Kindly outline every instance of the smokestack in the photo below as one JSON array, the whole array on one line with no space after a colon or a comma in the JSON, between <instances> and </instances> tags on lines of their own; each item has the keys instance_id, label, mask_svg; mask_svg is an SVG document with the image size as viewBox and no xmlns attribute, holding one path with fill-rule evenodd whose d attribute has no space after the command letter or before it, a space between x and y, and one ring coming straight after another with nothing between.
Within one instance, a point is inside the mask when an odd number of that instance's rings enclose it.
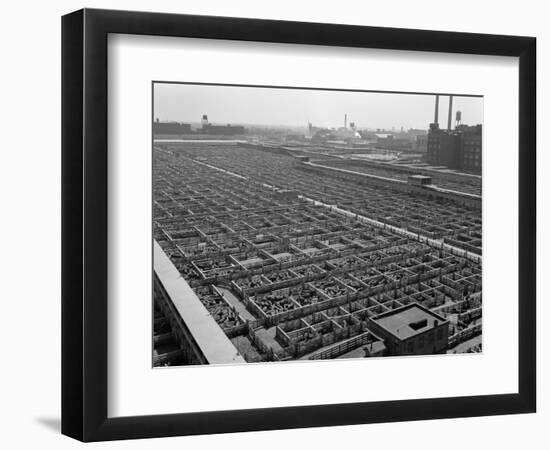
<instances>
[{"instance_id":1,"label":"smokestack","mask_svg":"<svg viewBox=\"0 0 550 450\"><path fill-rule=\"evenodd\" d=\"M437 124L438 124L439 108L439 95L436 95L435 102L435 108L434 123Z\"/></svg>"},{"instance_id":2,"label":"smokestack","mask_svg":"<svg viewBox=\"0 0 550 450\"><path fill-rule=\"evenodd\" d=\"M449 103L448 118L448 122L447 129L450 131L452 127L451 123L452 119L452 113L453 95L449 96Z\"/></svg>"},{"instance_id":3,"label":"smokestack","mask_svg":"<svg viewBox=\"0 0 550 450\"><path fill-rule=\"evenodd\" d=\"M344 128L348 129L347 128L347 114L345 114L345 119Z\"/></svg>"}]
</instances>

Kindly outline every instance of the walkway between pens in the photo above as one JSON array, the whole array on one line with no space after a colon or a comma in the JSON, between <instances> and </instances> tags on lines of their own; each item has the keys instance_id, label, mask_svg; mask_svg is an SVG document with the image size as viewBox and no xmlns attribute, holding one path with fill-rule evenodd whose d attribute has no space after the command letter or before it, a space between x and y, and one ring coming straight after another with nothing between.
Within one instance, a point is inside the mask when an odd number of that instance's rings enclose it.
<instances>
[{"instance_id":1,"label":"walkway between pens","mask_svg":"<svg viewBox=\"0 0 550 450\"><path fill-rule=\"evenodd\" d=\"M338 213L371 225L378 228L385 229L418 241L423 242L433 247L444 249L457 256L463 257L470 260L481 264L482 260L482 256L476 254L437 240L429 238L402 228L384 223L374 219L351 212L333 205L327 204L317 200L302 195L298 195L299 198L318 206L322 206ZM185 157L193 162L219 171L229 175L244 179L248 179L246 177L213 165L187 157ZM270 189L278 187L263 183L261 184Z\"/></svg>"},{"instance_id":2,"label":"walkway between pens","mask_svg":"<svg viewBox=\"0 0 550 450\"><path fill-rule=\"evenodd\" d=\"M245 320L255 321L256 319L246 308L244 304L228 289L220 286L216 286L228 303L235 307L240 316Z\"/></svg>"}]
</instances>

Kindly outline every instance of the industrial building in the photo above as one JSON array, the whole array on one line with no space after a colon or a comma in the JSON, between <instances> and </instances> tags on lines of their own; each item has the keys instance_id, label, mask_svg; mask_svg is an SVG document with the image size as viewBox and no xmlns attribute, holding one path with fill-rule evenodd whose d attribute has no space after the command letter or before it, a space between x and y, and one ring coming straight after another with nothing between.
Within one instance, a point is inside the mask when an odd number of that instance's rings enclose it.
<instances>
[{"instance_id":1,"label":"industrial building","mask_svg":"<svg viewBox=\"0 0 550 450\"><path fill-rule=\"evenodd\" d=\"M427 146L427 162L434 165L441 165L453 169L460 169L460 137L459 133L444 129L440 129L438 123L432 123L429 130Z\"/></svg>"},{"instance_id":2,"label":"industrial building","mask_svg":"<svg viewBox=\"0 0 550 450\"><path fill-rule=\"evenodd\" d=\"M482 162L482 125L471 126L459 125L456 129L461 133L460 162L460 167L461 169L473 172L481 172Z\"/></svg>"},{"instance_id":3,"label":"industrial building","mask_svg":"<svg viewBox=\"0 0 550 450\"><path fill-rule=\"evenodd\" d=\"M377 147L392 150L412 150L413 146L414 140L409 137L400 137L396 135L390 134L384 137L379 137L376 144Z\"/></svg>"},{"instance_id":4,"label":"industrial building","mask_svg":"<svg viewBox=\"0 0 550 450\"><path fill-rule=\"evenodd\" d=\"M222 136L228 136L245 135L245 128L242 126L237 126L229 124L223 125L215 125L211 124L208 120L208 116L206 114L202 116L201 123L201 128L196 132L203 135Z\"/></svg>"},{"instance_id":5,"label":"industrial building","mask_svg":"<svg viewBox=\"0 0 550 450\"><path fill-rule=\"evenodd\" d=\"M411 168L364 165L365 173L330 163L344 159L273 146L212 142L156 143L154 150L154 285L155 323L153 364L159 366L347 358L453 352L455 348L470 348L469 342L481 334L481 204L477 196L466 191L475 190L478 178L448 173L449 181L463 190L447 190L440 187L448 175L442 170L409 179ZM403 327L411 328L405 336Z\"/></svg>"},{"instance_id":6,"label":"industrial building","mask_svg":"<svg viewBox=\"0 0 550 450\"><path fill-rule=\"evenodd\" d=\"M191 125L186 123L172 122L162 122L157 118L153 123L153 135L158 136L167 135L171 135L176 136L183 135L191 133Z\"/></svg>"},{"instance_id":7,"label":"industrial building","mask_svg":"<svg viewBox=\"0 0 550 450\"><path fill-rule=\"evenodd\" d=\"M190 123L182 123L174 121L162 122L157 118L153 123L153 135L157 138L168 138L172 137L177 138L199 139L211 137L216 138L231 137L240 136L245 134L245 130L244 126L238 126L229 124L223 125L216 125L209 123L207 115L203 115L201 119L201 127L194 129Z\"/></svg>"},{"instance_id":8,"label":"industrial building","mask_svg":"<svg viewBox=\"0 0 550 450\"><path fill-rule=\"evenodd\" d=\"M430 127L427 140L427 160L429 164L446 166L447 168L467 171L477 173L481 173L482 165L482 125L468 126L461 124L461 111L456 111L456 117L455 128L452 129L451 119L452 113L452 100L453 96L450 95L448 120L447 129L441 129L438 122L439 104L439 96L436 94L435 107L435 113L434 122L430 124Z\"/></svg>"},{"instance_id":9,"label":"industrial building","mask_svg":"<svg viewBox=\"0 0 550 450\"><path fill-rule=\"evenodd\" d=\"M414 144L413 145L413 150L423 153L427 153L428 137L427 133L423 134L420 134L416 135Z\"/></svg>"},{"instance_id":10,"label":"industrial building","mask_svg":"<svg viewBox=\"0 0 550 450\"><path fill-rule=\"evenodd\" d=\"M406 355L438 354L447 352L448 342L449 321L418 303L413 303L381 314L369 320L371 330L384 339L385 345L389 354L395 356Z\"/></svg>"},{"instance_id":11,"label":"industrial building","mask_svg":"<svg viewBox=\"0 0 550 450\"><path fill-rule=\"evenodd\" d=\"M350 143L359 141L362 139L360 134L357 130L354 122L350 122L348 127L348 117L346 113L344 116L344 126L342 127L329 129L329 128L314 128L311 123L308 122L308 131L310 136L312 136L312 141L317 143L346 142ZM316 130L314 134L312 130Z\"/></svg>"}]
</instances>

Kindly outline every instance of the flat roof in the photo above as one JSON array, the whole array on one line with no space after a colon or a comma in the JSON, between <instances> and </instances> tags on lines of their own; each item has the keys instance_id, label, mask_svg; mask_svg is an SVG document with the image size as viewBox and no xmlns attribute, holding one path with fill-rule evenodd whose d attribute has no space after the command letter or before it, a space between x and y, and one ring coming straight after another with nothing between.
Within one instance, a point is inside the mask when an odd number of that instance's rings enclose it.
<instances>
[{"instance_id":1,"label":"flat roof","mask_svg":"<svg viewBox=\"0 0 550 450\"><path fill-rule=\"evenodd\" d=\"M441 316L430 311L417 303L410 304L381 314L371 319L372 320L398 338L404 340L416 335L423 333L434 327L434 322L437 321L439 325L446 322L446 319ZM425 319L426 323L422 326L413 328L410 324L421 324Z\"/></svg>"},{"instance_id":2,"label":"flat roof","mask_svg":"<svg viewBox=\"0 0 550 450\"><path fill-rule=\"evenodd\" d=\"M159 280L194 339L209 364L224 364L247 363L214 319L165 253L155 239L154 244L154 270Z\"/></svg>"}]
</instances>

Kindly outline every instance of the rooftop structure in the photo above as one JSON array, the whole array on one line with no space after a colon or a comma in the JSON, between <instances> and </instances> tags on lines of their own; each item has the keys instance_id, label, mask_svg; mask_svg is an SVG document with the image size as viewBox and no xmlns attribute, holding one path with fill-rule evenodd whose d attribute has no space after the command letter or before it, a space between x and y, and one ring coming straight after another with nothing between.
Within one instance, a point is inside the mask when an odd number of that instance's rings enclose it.
<instances>
[{"instance_id":1,"label":"rooftop structure","mask_svg":"<svg viewBox=\"0 0 550 450\"><path fill-rule=\"evenodd\" d=\"M444 352L447 350L449 321L417 303L413 303L381 314L370 319L371 329L385 340L386 347L392 355L417 354L431 354Z\"/></svg>"},{"instance_id":2,"label":"rooftop structure","mask_svg":"<svg viewBox=\"0 0 550 450\"><path fill-rule=\"evenodd\" d=\"M409 175L408 180L408 182L412 184L417 185L423 186L432 184L432 177L430 176L416 174L414 175Z\"/></svg>"},{"instance_id":3,"label":"rooftop structure","mask_svg":"<svg viewBox=\"0 0 550 450\"><path fill-rule=\"evenodd\" d=\"M391 334L399 339L404 340L422 333L443 323L445 319L435 314L415 303L401 307L380 315L371 320L387 330Z\"/></svg>"}]
</instances>

